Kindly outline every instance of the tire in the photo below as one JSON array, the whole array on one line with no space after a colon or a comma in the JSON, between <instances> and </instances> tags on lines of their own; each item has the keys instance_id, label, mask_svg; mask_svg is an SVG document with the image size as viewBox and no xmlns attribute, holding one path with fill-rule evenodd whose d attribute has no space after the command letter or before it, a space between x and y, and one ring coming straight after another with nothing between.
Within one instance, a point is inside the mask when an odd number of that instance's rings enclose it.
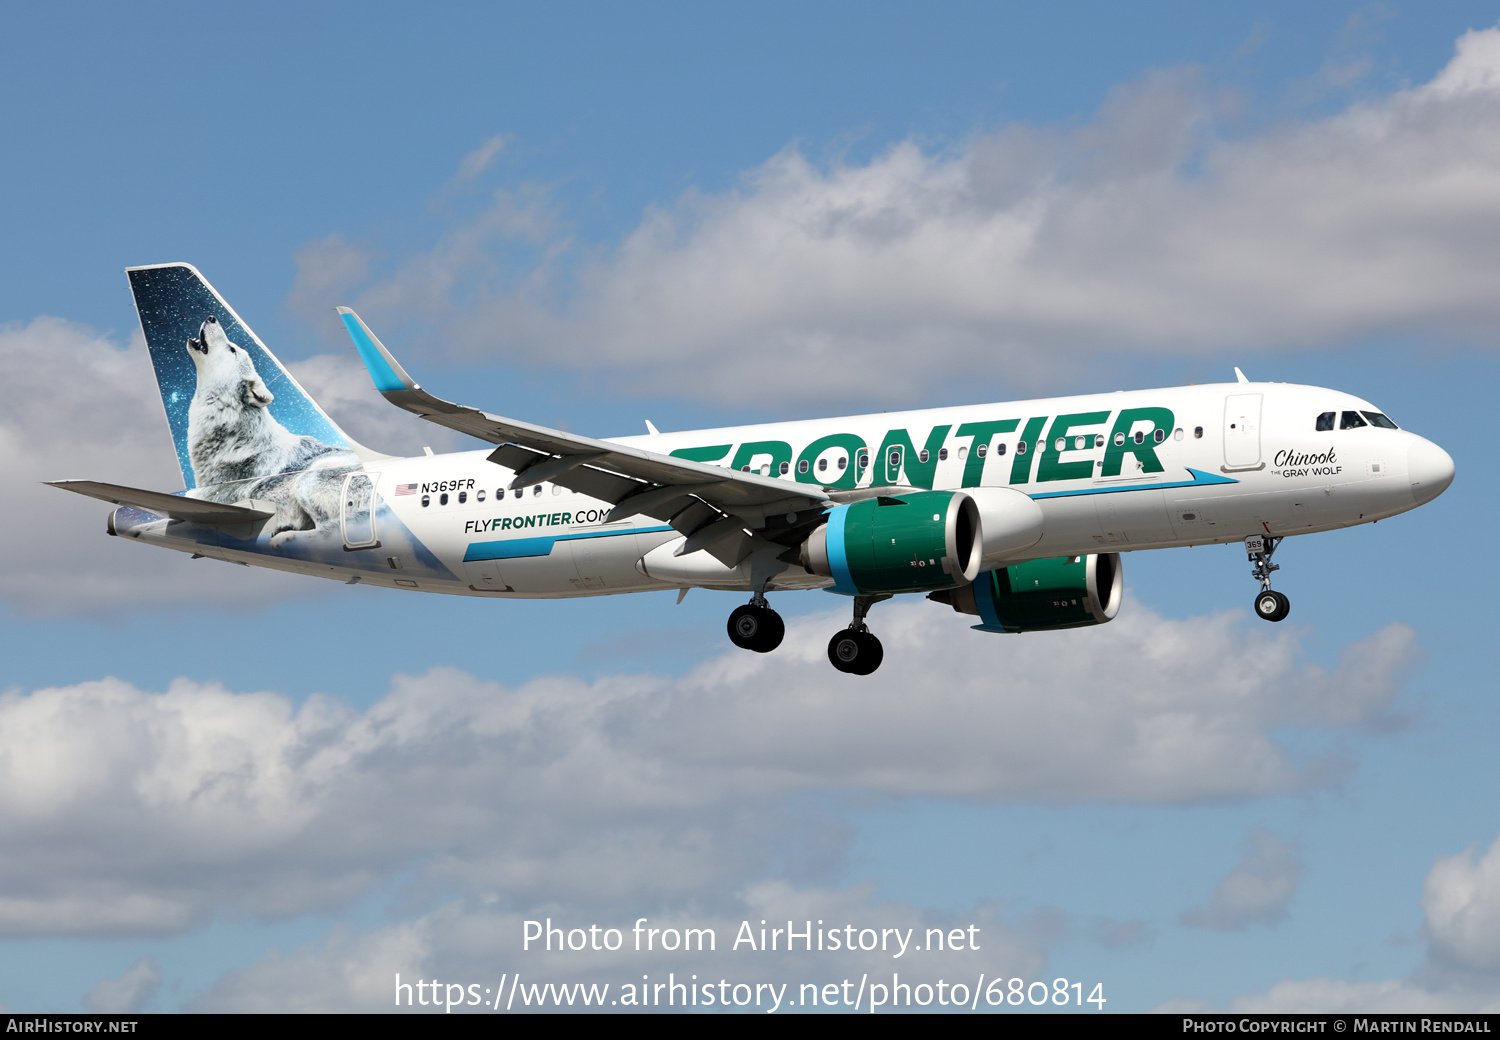
<instances>
[{"instance_id":1,"label":"tire","mask_svg":"<svg viewBox=\"0 0 1500 1040\"><path fill-rule=\"evenodd\" d=\"M1290 609L1289 599L1282 593L1266 589L1257 595L1254 602L1254 609L1258 616L1267 621L1274 622L1280 622L1288 616Z\"/></svg>"},{"instance_id":2,"label":"tire","mask_svg":"<svg viewBox=\"0 0 1500 1040\"><path fill-rule=\"evenodd\" d=\"M730 640L738 647L760 653L767 653L777 648L783 640L785 632L784 622L776 612L768 608L761 608L748 604L734 610L728 619L727 630Z\"/></svg>"},{"instance_id":3,"label":"tire","mask_svg":"<svg viewBox=\"0 0 1500 1040\"><path fill-rule=\"evenodd\" d=\"M1289 615L1290 609L1290 604L1289 599L1285 594L1277 593L1280 603L1279 609L1270 620L1274 622L1279 622L1285 619Z\"/></svg>"},{"instance_id":4,"label":"tire","mask_svg":"<svg viewBox=\"0 0 1500 1040\"><path fill-rule=\"evenodd\" d=\"M869 675L878 669L883 660L883 647L880 641L871 633L861 633L865 644L864 654L853 670L853 674L860 675Z\"/></svg>"},{"instance_id":5,"label":"tire","mask_svg":"<svg viewBox=\"0 0 1500 1040\"><path fill-rule=\"evenodd\" d=\"M868 675L878 668L883 659L883 648L877 638L867 632L846 629L835 633L828 644L828 658L837 670L850 674Z\"/></svg>"}]
</instances>

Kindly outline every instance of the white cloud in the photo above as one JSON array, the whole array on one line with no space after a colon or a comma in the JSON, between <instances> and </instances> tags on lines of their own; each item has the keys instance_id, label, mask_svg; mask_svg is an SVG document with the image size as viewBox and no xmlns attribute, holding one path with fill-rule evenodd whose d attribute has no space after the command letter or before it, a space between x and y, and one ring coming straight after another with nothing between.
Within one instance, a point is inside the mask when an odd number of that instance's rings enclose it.
<instances>
[{"instance_id":1,"label":"white cloud","mask_svg":"<svg viewBox=\"0 0 1500 1040\"><path fill-rule=\"evenodd\" d=\"M1500 843L1498 839L1482 857L1473 850L1436 859L1425 880L1422 897L1427 945L1425 961L1407 978L1359 982L1322 977L1278 982L1264 993L1242 995L1230 1001L1228 1010L1238 1013L1500 1013L1500 876ZM1209 1004L1179 997L1155 1009L1162 1012L1213 1011Z\"/></svg>"},{"instance_id":2,"label":"white cloud","mask_svg":"<svg viewBox=\"0 0 1500 1040\"><path fill-rule=\"evenodd\" d=\"M1238 997L1230 1002L1229 1011L1237 1013L1268 1014L1303 1014L1374 1013L1393 1014L1428 1013L1493 1013L1500 1010L1500 993L1431 989L1407 980L1356 982L1320 977L1312 979L1280 982L1265 993Z\"/></svg>"},{"instance_id":3,"label":"white cloud","mask_svg":"<svg viewBox=\"0 0 1500 1040\"><path fill-rule=\"evenodd\" d=\"M1332 673L1300 659L1297 632L1266 632L1239 614L1172 622L1132 603L1120 619L1100 629L1012 638L977 635L948 609L923 602L879 607L873 620L888 649L883 669L865 680L832 673L824 660L826 634L845 619L830 615L797 624L775 656L729 650L680 677L612 674L592 682L549 676L513 688L447 668L393 679L390 694L363 713L318 695L297 706L275 693L237 693L183 679L156 695L114 679L0 697L0 933L18 934L177 932L219 907L274 916L336 908L402 870L419 891L446 890L522 902L609 906L628 900L709 900L775 869L809 884L839 869L849 837L828 805L849 796L1167 803L1254 796L1320 787L1347 774L1347 759L1288 751L1273 734L1291 728L1304 748L1339 740L1338 732L1386 725L1415 650L1411 630L1393 625L1348 648L1345 664Z\"/></svg>"},{"instance_id":4,"label":"white cloud","mask_svg":"<svg viewBox=\"0 0 1500 1040\"><path fill-rule=\"evenodd\" d=\"M1422 902L1426 917L1426 930L1430 951L1438 961L1458 968L1481 972L1500 973L1500 839L1484 855L1478 858L1472 849L1454 856L1438 859L1426 878Z\"/></svg>"},{"instance_id":5,"label":"white cloud","mask_svg":"<svg viewBox=\"0 0 1500 1040\"><path fill-rule=\"evenodd\" d=\"M1244 853L1239 863L1217 886L1207 903L1184 914L1182 920L1186 926L1225 931L1243 929L1251 924L1274 924L1285 918L1287 906L1295 892L1302 869L1302 862L1295 846L1281 841L1268 831L1258 825L1247 833Z\"/></svg>"},{"instance_id":6,"label":"white cloud","mask_svg":"<svg viewBox=\"0 0 1500 1040\"><path fill-rule=\"evenodd\" d=\"M137 1012L157 994L162 982L162 973L149 956L138 961L118 979L107 979L102 981L83 997L82 1003L88 1011L103 1014L115 1014Z\"/></svg>"},{"instance_id":7,"label":"white cloud","mask_svg":"<svg viewBox=\"0 0 1500 1040\"><path fill-rule=\"evenodd\" d=\"M1212 353L1225 358L1405 331L1491 343L1500 311L1494 241L1500 218L1500 29L1463 35L1452 60L1431 82L1324 118L1263 129L1234 140L1218 136L1208 92L1190 72L1158 72L1115 92L1091 124L1075 129L1012 126L942 152L904 141L868 162L818 165L791 148L747 174L739 188L715 196L691 191L671 205L653 209L623 242L601 254L573 247L547 200L503 192L487 214L458 228L364 294L373 309L435 321L445 350L505 351L528 362L613 371L620 387L743 401L748 391L808 401L918 393L965 384L979 370L1016 386L1058 385L1076 361L1117 365L1127 357ZM549 244L533 271L518 276L504 258L522 241Z\"/></svg>"},{"instance_id":8,"label":"white cloud","mask_svg":"<svg viewBox=\"0 0 1500 1040\"><path fill-rule=\"evenodd\" d=\"M286 366L301 385L352 438L370 448L391 455L412 456L421 454L425 445L437 452L464 450L485 446L479 442L436 425L392 405L379 394L340 326L346 352L317 355L298 362L287 362Z\"/></svg>"}]
</instances>

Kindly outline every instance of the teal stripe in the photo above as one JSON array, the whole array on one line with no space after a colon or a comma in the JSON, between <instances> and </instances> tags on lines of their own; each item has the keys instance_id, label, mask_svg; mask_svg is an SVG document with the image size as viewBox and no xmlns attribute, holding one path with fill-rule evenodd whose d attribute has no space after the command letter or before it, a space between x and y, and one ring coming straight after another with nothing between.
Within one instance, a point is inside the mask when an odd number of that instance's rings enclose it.
<instances>
[{"instance_id":1,"label":"teal stripe","mask_svg":"<svg viewBox=\"0 0 1500 1040\"><path fill-rule=\"evenodd\" d=\"M828 515L826 542L826 552L836 585L827 591L847 595L857 595L859 591L854 582L847 561L845 537L845 523L849 509L849 505L841 505L830 511Z\"/></svg>"},{"instance_id":2,"label":"teal stripe","mask_svg":"<svg viewBox=\"0 0 1500 1040\"><path fill-rule=\"evenodd\" d=\"M985 624L973 627L989 631L1005 631L999 618L996 601L998 576L992 571L983 575L975 581L973 589L975 601L980 616Z\"/></svg>"},{"instance_id":3,"label":"teal stripe","mask_svg":"<svg viewBox=\"0 0 1500 1040\"><path fill-rule=\"evenodd\" d=\"M579 533L547 537L519 538L487 542L470 543L465 553L464 562L471 562L548 556L557 542L636 534L668 532L674 530L669 525L648 528L637 528Z\"/></svg>"},{"instance_id":4,"label":"teal stripe","mask_svg":"<svg viewBox=\"0 0 1500 1040\"><path fill-rule=\"evenodd\" d=\"M378 391L382 393L409 389L405 383L399 378L384 356L376 347L360 324L352 314L340 315Z\"/></svg>"},{"instance_id":5,"label":"teal stripe","mask_svg":"<svg viewBox=\"0 0 1500 1040\"><path fill-rule=\"evenodd\" d=\"M1042 499L1113 493L1121 493L1140 490L1167 489L1185 487L1236 484L1240 482L1232 478L1217 476L1188 468L1188 472L1193 474L1194 480L1119 487L1091 488L1075 490L1030 494L1032 499Z\"/></svg>"}]
</instances>

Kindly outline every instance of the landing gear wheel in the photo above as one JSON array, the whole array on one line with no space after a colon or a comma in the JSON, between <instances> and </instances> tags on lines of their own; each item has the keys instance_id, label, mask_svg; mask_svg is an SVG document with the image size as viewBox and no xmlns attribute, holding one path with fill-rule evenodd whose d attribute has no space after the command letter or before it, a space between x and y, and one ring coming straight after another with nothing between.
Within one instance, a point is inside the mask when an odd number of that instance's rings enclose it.
<instances>
[{"instance_id":1,"label":"landing gear wheel","mask_svg":"<svg viewBox=\"0 0 1500 1040\"><path fill-rule=\"evenodd\" d=\"M767 653L776 649L782 642L785 632L784 622L776 612L768 607L759 607L748 603L733 611L728 620L727 629L730 640L738 647L760 653Z\"/></svg>"},{"instance_id":2,"label":"landing gear wheel","mask_svg":"<svg viewBox=\"0 0 1500 1040\"><path fill-rule=\"evenodd\" d=\"M883 648L879 640L869 632L846 628L836 633L828 644L828 659L838 671L858 675L872 674L880 665L883 659Z\"/></svg>"},{"instance_id":3,"label":"landing gear wheel","mask_svg":"<svg viewBox=\"0 0 1500 1040\"><path fill-rule=\"evenodd\" d=\"M1262 619L1272 622L1280 622L1288 616L1290 609L1289 598L1282 593L1267 589L1258 594L1255 600L1255 611Z\"/></svg>"}]
</instances>

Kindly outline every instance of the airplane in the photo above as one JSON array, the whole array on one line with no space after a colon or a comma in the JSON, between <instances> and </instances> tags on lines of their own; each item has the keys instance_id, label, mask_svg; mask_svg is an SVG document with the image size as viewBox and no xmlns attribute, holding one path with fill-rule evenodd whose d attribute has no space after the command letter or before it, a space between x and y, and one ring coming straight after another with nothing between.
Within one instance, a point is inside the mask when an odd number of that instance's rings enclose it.
<instances>
[{"instance_id":1,"label":"airplane","mask_svg":"<svg viewBox=\"0 0 1500 1040\"><path fill-rule=\"evenodd\" d=\"M1271 623L1288 617L1290 600L1272 587L1273 555L1284 538L1374 522L1428 503L1452 484L1455 463L1441 447L1398 426L1370 402L1326 388L1250 381L1236 368L1236 382L678 432L596 439L492 414L436 397L418 385L352 309L336 308L378 391L394 405L495 448L397 458L366 448L342 431L192 265L174 262L126 269L186 486L170 494L87 480L54 480L54 486L113 503L108 534L203 557L397 589L503 599L578 597L659 590L720 589L751 594L727 619L728 637L739 648L766 654L782 643L785 625L766 598L774 592L820 588L852 599L852 621L829 639L828 660L840 672L866 676L880 666L884 649L865 621L872 606L896 595L919 595L979 620L972 628L991 634L1059 630L1106 624L1120 611L1123 552L1243 541L1256 582L1255 613Z\"/></svg>"}]
</instances>

